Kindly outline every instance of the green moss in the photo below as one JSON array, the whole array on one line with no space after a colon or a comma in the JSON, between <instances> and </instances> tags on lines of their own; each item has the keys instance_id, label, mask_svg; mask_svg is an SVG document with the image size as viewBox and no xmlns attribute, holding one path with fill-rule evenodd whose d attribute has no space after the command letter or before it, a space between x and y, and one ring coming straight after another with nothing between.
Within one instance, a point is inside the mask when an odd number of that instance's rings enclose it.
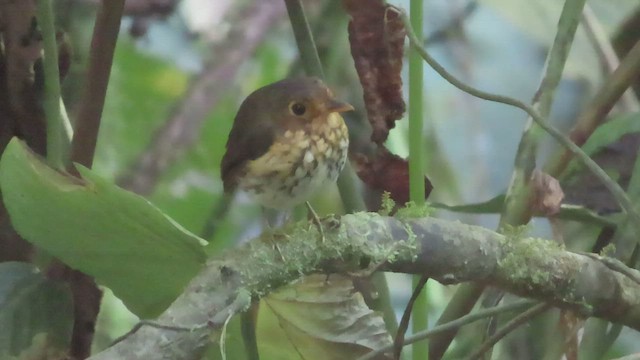
<instances>
[{"instance_id":1,"label":"green moss","mask_svg":"<svg viewBox=\"0 0 640 360\"><path fill-rule=\"evenodd\" d=\"M389 216L392 212L395 206L396 205L389 192L385 191L382 196L381 201L381 207L379 211L377 212L382 216Z\"/></svg>"},{"instance_id":2,"label":"green moss","mask_svg":"<svg viewBox=\"0 0 640 360\"><path fill-rule=\"evenodd\" d=\"M506 224L500 229L500 233L504 234L506 238L512 240L516 240L525 238L529 233L531 228L529 224L514 226L510 224Z\"/></svg>"},{"instance_id":3,"label":"green moss","mask_svg":"<svg viewBox=\"0 0 640 360\"><path fill-rule=\"evenodd\" d=\"M541 269L547 266L540 266L547 263L551 260L549 254L564 249L563 245L556 242L541 239L529 238L511 238L506 236L501 240L503 252L506 255L498 261L498 265L501 269L502 273L507 275L514 283L518 283L525 286L530 289L537 286L549 283L551 276L549 272ZM516 236L521 236L522 232L518 231Z\"/></svg>"},{"instance_id":4,"label":"green moss","mask_svg":"<svg viewBox=\"0 0 640 360\"><path fill-rule=\"evenodd\" d=\"M406 204L406 206L397 210L396 217L399 219L409 219L422 218L430 216L436 209L432 207L427 203L423 205L416 205L415 202L411 201Z\"/></svg>"},{"instance_id":5,"label":"green moss","mask_svg":"<svg viewBox=\"0 0 640 360\"><path fill-rule=\"evenodd\" d=\"M260 296L270 290L262 285L270 283L273 288L292 281L303 275L320 270L321 260L335 259L336 272L349 272L373 269L382 263L415 258L418 254L416 236L408 224L404 224L408 235L405 241L385 241L379 244L376 239L392 239L387 219L375 213L359 213L344 216L342 220L348 222L349 227L341 225L339 220L332 224L332 219L323 219L324 242L316 225L311 222L305 221L290 224L276 230L263 234L260 241L254 241L246 245L242 253L235 252L237 259L229 259L230 263L241 264L238 270L243 275L245 287L255 295Z\"/></svg>"},{"instance_id":6,"label":"green moss","mask_svg":"<svg viewBox=\"0 0 640 360\"><path fill-rule=\"evenodd\" d=\"M601 252L600 250L600 255L604 257L615 257L616 248L615 245L616 244L610 243L609 244L602 248Z\"/></svg>"}]
</instances>

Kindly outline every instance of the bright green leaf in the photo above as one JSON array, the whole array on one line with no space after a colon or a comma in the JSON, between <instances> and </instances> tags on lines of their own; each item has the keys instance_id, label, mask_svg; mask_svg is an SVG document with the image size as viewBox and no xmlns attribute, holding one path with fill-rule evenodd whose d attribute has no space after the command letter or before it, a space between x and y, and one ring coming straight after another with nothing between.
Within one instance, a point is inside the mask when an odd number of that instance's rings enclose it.
<instances>
[{"instance_id":1,"label":"bright green leaf","mask_svg":"<svg viewBox=\"0 0 640 360\"><path fill-rule=\"evenodd\" d=\"M206 258L199 238L184 229L143 198L122 189L98 177L86 168L79 167L82 180L58 172L48 167L20 141L14 138L7 147L0 163L0 186L12 223L21 236L60 259L70 266L95 277L98 282L110 288L133 312L142 317L152 317L158 315L180 294L187 283L199 270Z\"/></svg>"}]
</instances>

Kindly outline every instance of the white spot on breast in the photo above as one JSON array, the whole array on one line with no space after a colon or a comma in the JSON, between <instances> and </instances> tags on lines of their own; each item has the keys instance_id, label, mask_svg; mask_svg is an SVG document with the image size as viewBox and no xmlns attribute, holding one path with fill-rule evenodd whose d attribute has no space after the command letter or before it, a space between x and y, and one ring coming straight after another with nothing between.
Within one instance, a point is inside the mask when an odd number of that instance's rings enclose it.
<instances>
[{"instance_id":1,"label":"white spot on breast","mask_svg":"<svg viewBox=\"0 0 640 360\"><path fill-rule=\"evenodd\" d=\"M331 157L333 152L333 148L331 147L330 147L326 150L325 155L328 159L329 158Z\"/></svg>"},{"instance_id":2,"label":"white spot on breast","mask_svg":"<svg viewBox=\"0 0 640 360\"><path fill-rule=\"evenodd\" d=\"M297 145L301 148L305 148L309 147L310 143L310 140L308 139L303 139L299 141Z\"/></svg>"},{"instance_id":3,"label":"white spot on breast","mask_svg":"<svg viewBox=\"0 0 640 360\"><path fill-rule=\"evenodd\" d=\"M307 174L306 170L302 167L298 167L296 170L294 175L295 177L300 179L306 176Z\"/></svg>"},{"instance_id":4,"label":"white spot on breast","mask_svg":"<svg viewBox=\"0 0 640 360\"><path fill-rule=\"evenodd\" d=\"M317 150L321 153L327 152L326 151L328 146L324 139L320 139L316 144Z\"/></svg>"},{"instance_id":5,"label":"white spot on breast","mask_svg":"<svg viewBox=\"0 0 640 360\"><path fill-rule=\"evenodd\" d=\"M303 163L309 164L314 161L314 156L312 152L309 150L307 150L304 155L303 161L305 162Z\"/></svg>"}]
</instances>

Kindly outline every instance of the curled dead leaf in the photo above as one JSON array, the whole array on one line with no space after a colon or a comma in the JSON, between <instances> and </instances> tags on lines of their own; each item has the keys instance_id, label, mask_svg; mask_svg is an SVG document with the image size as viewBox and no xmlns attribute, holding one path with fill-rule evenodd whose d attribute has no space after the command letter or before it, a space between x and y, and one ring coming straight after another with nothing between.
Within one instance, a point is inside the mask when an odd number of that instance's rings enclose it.
<instances>
[{"instance_id":1,"label":"curled dead leaf","mask_svg":"<svg viewBox=\"0 0 640 360\"><path fill-rule=\"evenodd\" d=\"M361 154L354 154L353 157L357 173L361 180L371 188L376 190L389 192L393 200L399 205L406 204L409 200L409 165L407 160L391 153L385 147L379 147L377 152L372 156L368 156ZM426 175L424 180L425 192L425 197L428 197L433 187Z\"/></svg>"},{"instance_id":2,"label":"curled dead leaf","mask_svg":"<svg viewBox=\"0 0 640 360\"><path fill-rule=\"evenodd\" d=\"M548 174L535 169L531 177L531 184L533 187L535 196L533 205L535 212L543 214L546 216L551 216L559 212L561 204L564 198L564 193L558 180Z\"/></svg>"},{"instance_id":3,"label":"curled dead leaf","mask_svg":"<svg viewBox=\"0 0 640 360\"><path fill-rule=\"evenodd\" d=\"M395 121L400 119L405 111L406 106L402 96L402 84L401 73L403 61L403 50L406 31L398 13L396 9L381 0L343 0L344 6L351 17L348 29L352 55L363 90L363 95L368 118L373 130L371 140L380 145L386 140L389 130L395 126Z\"/></svg>"}]
</instances>

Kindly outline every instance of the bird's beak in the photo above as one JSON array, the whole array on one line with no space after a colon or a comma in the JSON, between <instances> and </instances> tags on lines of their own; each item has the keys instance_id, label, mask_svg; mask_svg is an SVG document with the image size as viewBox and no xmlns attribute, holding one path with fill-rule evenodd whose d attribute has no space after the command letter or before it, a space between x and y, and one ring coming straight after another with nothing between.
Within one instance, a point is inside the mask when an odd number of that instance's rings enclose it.
<instances>
[{"instance_id":1,"label":"bird's beak","mask_svg":"<svg viewBox=\"0 0 640 360\"><path fill-rule=\"evenodd\" d=\"M329 112L341 112L352 111L355 109L354 108L351 104L337 100L333 99L328 102L326 107Z\"/></svg>"}]
</instances>

